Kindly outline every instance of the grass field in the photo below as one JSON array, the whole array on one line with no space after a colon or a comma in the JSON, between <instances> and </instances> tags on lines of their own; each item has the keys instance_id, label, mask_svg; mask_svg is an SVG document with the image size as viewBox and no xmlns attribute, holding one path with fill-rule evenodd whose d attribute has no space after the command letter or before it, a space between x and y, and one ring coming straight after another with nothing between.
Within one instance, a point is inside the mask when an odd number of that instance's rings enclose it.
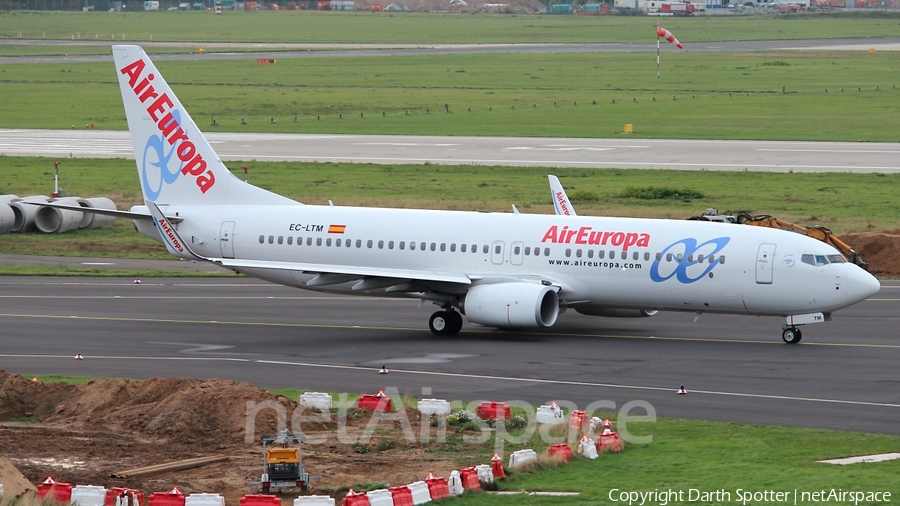
<instances>
[{"instance_id":1,"label":"grass field","mask_svg":"<svg viewBox=\"0 0 900 506\"><path fill-rule=\"evenodd\" d=\"M443 13L421 14L414 13L282 11L255 12L227 11L219 17L209 12L96 12L0 11L0 37L34 39L95 39L125 41L268 42L365 43L470 43L633 42L652 43L655 39L655 17L639 16L476 15ZM757 16L704 16L663 19L665 25L685 43L708 41L900 36L897 14L855 12Z\"/></svg>"},{"instance_id":2,"label":"grass field","mask_svg":"<svg viewBox=\"0 0 900 506\"><path fill-rule=\"evenodd\" d=\"M203 130L274 132L602 137L619 136L625 123L633 124L637 138L670 138L897 141L900 124L895 105L900 99L899 53L795 52L791 53L668 53L663 56L662 79L656 79L654 55L648 53L473 55L287 59L270 66L257 65L254 59L219 61L160 62L158 66ZM0 127L79 128L92 123L102 129L124 129L126 125L112 62L80 64L0 64L0 95L16 98L0 105Z\"/></svg>"},{"instance_id":3,"label":"grass field","mask_svg":"<svg viewBox=\"0 0 900 506\"><path fill-rule=\"evenodd\" d=\"M769 214L800 223L825 225L837 233L894 229L900 221L900 174L782 173L592 169L559 169L551 170L561 178L579 214L684 219L701 213L707 207ZM232 162L231 167L249 164L252 183L309 204L326 204L330 198L338 205L427 208L508 212L512 203L525 213L552 213L545 168L461 166ZM136 233L128 220L118 220L114 229L80 231L56 236L37 233L0 235L0 253L146 258L170 258L162 245ZM61 167L61 185L75 196L107 196L114 199L122 210L138 202L140 189L132 160L66 159ZM21 195L46 194L52 183L52 159L0 157L0 192ZM669 188L699 192L704 197L690 200L626 198L627 189Z\"/></svg>"}]
</instances>

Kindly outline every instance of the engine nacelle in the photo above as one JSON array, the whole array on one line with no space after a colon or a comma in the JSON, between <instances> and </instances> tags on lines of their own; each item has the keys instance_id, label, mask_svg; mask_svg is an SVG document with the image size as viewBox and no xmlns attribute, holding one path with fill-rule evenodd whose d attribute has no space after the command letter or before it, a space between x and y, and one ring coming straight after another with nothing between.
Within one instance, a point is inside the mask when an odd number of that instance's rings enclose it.
<instances>
[{"instance_id":1,"label":"engine nacelle","mask_svg":"<svg viewBox=\"0 0 900 506\"><path fill-rule=\"evenodd\" d=\"M502 328L545 328L554 325L559 313L559 300L556 290L550 287L534 283L517 282L477 285L468 291L461 307L470 322L486 326Z\"/></svg>"},{"instance_id":2,"label":"engine nacelle","mask_svg":"<svg viewBox=\"0 0 900 506\"><path fill-rule=\"evenodd\" d=\"M576 312L584 315L620 318L633 318L650 317L655 315L659 312L657 310L637 309L631 309L615 308L592 305L583 305L573 306Z\"/></svg>"}]
</instances>

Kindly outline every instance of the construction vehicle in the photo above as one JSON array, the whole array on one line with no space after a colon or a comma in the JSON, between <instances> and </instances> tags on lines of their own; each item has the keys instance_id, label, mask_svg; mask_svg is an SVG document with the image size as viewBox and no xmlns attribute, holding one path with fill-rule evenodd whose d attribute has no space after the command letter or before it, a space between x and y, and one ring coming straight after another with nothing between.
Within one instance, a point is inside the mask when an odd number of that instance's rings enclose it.
<instances>
[{"instance_id":1,"label":"construction vehicle","mask_svg":"<svg viewBox=\"0 0 900 506\"><path fill-rule=\"evenodd\" d=\"M250 480L251 491L261 490L263 494L269 494L273 489L277 490L292 489L298 488L303 491L309 490L309 475L304 469L302 463L302 452L301 443L306 440L304 435L293 435L285 428L278 436L266 435L262 436L264 460L264 471L259 480ZM266 448L270 443L274 443L274 447ZM290 445L296 443L296 448Z\"/></svg>"},{"instance_id":2,"label":"construction vehicle","mask_svg":"<svg viewBox=\"0 0 900 506\"><path fill-rule=\"evenodd\" d=\"M858 252L835 236L830 229L822 226L804 226L782 220L770 215L752 215L743 211L734 216L727 213L723 215L718 214L718 210L714 208L709 208L700 216L696 216L688 219L694 220L709 221L740 224L780 229L797 233L819 240L833 247L848 261L868 271L869 265Z\"/></svg>"}]
</instances>

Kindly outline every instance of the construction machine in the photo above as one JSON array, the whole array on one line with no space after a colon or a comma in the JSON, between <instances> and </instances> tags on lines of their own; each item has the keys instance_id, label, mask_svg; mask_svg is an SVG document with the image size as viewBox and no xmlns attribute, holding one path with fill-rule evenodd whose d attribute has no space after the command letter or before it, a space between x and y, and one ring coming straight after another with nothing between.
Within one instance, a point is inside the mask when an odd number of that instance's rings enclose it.
<instances>
[{"instance_id":1,"label":"construction machine","mask_svg":"<svg viewBox=\"0 0 900 506\"><path fill-rule=\"evenodd\" d=\"M267 435L262 436L264 460L264 471L259 480L250 480L251 489L261 489L263 494L269 494L273 489L280 490L291 488L298 488L305 491L309 488L309 475L304 469L302 463L302 452L301 445L305 438L302 434L298 435L293 435L285 428L277 436ZM266 448L270 443L274 443L274 447ZM296 442L296 447L291 445Z\"/></svg>"},{"instance_id":2,"label":"construction machine","mask_svg":"<svg viewBox=\"0 0 900 506\"><path fill-rule=\"evenodd\" d=\"M715 222L732 223L780 229L797 233L819 240L834 247L848 261L855 264L868 271L869 265L860 254L834 235L830 229L822 226L804 226L782 220L770 215L752 215L743 211L734 216L728 213L720 214L716 208L708 208L702 215L689 218L690 220L711 221Z\"/></svg>"}]
</instances>

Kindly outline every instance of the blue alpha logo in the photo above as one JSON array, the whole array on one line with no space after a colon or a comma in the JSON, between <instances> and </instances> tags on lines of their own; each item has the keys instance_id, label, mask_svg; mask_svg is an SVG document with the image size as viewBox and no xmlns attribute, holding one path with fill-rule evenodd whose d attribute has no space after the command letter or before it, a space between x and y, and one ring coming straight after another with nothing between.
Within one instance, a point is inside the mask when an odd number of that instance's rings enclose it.
<instances>
[{"instance_id":1,"label":"blue alpha logo","mask_svg":"<svg viewBox=\"0 0 900 506\"><path fill-rule=\"evenodd\" d=\"M146 197L151 201L155 202L161 193L163 185L172 184L177 180L185 163L175 156L178 143L172 146L167 152L165 138L161 135L152 135L148 139L143 156L141 175L142 185ZM181 125L180 110L171 110L172 115L177 124ZM171 170L170 165L174 160L176 166Z\"/></svg>"},{"instance_id":2,"label":"blue alpha logo","mask_svg":"<svg viewBox=\"0 0 900 506\"><path fill-rule=\"evenodd\" d=\"M670 245L661 252L661 257L653 262L650 269L650 278L656 282L662 282L675 277L680 283L687 284L693 283L708 275L715 267L721 263L720 258L716 254L724 248L730 241L730 237L720 237L698 244L695 238L685 238Z\"/></svg>"}]
</instances>

